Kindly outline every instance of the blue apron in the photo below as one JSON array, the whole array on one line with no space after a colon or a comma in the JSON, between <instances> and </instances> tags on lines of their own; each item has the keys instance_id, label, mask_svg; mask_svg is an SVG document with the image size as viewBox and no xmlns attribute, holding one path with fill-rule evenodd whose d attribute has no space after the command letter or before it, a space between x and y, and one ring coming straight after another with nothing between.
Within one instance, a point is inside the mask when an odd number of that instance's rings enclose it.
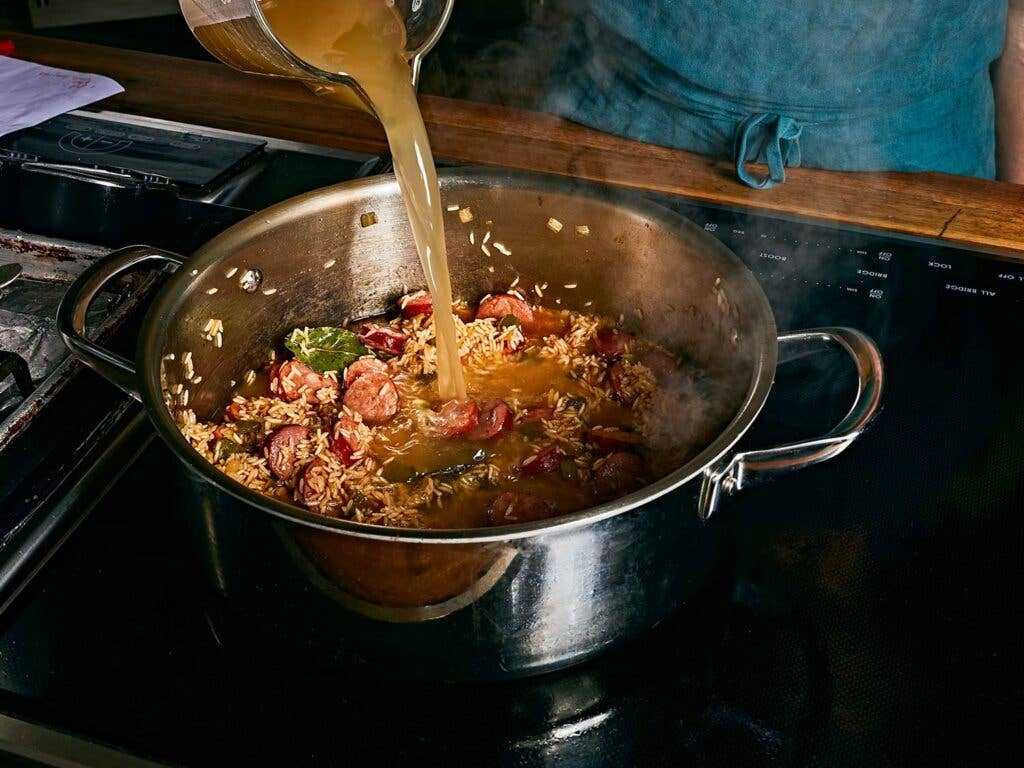
<instances>
[{"instance_id":1,"label":"blue apron","mask_svg":"<svg viewBox=\"0 0 1024 768\"><path fill-rule=\"evenodd\" d=\"M990 178L994 176L994 108L989 66L1002 52L1007 0L588 0L565 44L545 107L552 112L602 130L646 141L733 159L739 178L752 187L767 188L785 180L785 166L803 165L843 170L937 171ZM746 163L767 162L768 175L757 177Z\"/></svg>"}]
</instances>

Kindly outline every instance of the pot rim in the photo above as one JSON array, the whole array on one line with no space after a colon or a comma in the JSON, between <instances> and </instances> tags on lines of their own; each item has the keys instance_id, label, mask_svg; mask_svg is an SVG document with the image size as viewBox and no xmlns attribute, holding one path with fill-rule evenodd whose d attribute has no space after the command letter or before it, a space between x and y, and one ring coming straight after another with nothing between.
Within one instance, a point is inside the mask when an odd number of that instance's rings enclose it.
<instances>
[{"instance_id":1,"label":"pot rim","mask_svg":"<svg viewBox=\"0 0 1024 768\"><path fill-rule=\"evenodd\" d=\"M194 279L190 273L197 268L201 274L230 257L239 245L287 220L294 220L344 200L362 198L364 190L382 186L398 187L394 175L372 177L344 182L300 195L253 214L204 244L170 277L155 298L142 323L136 354L141 398L159 435L192 474L246 503L287 522L322 531L395 542L467 544L508 541L582 527L633 510L689 482L724 455L740 440L758 415L773 384L778 352L776 321L765 293L750 271L731 250L684 217L636 193L570 178L492 168L460 168L438 171L441 188L503 185L511 187L589 197L604 203L628 208L668 232L699 242L721 262L723 273L748 284L745 309L751 316L754 326L761 329L760 349L752 382L740 408L724 429L707 447L677 470L626 496L577 512L541 521L489 528L441 529L418 529L383 526L326 517L261 494L224 475L192 448L180 431L164 401L160 381L161 339L182 294Z\"/></svg>"}]
</instances>

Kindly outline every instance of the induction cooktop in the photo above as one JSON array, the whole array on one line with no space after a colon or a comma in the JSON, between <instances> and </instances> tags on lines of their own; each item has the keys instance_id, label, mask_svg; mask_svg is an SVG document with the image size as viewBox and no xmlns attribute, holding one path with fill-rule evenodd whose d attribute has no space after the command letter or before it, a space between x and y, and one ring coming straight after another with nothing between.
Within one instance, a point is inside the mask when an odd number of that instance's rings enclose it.
<instances>
[{"instance_id":1,"label":"induction cooktop","mask_svg":"<svg viewBox=\"0 0 1024 768\"><path fill-rule=\"evenodd\" d=\"M1021 744L1023 663L1016 627L1021 623L1024 481L1022 462L1024 356L1016 351L1024 288L1024 265L1000 256L874 232L660 199L732 248L756 275L771 300L780 332L826 325L853 325L874 337L884 353L887 379L882 413L868 432L839 458L729 497L720 509L730 543L714 578L691 604L644 636L579 667L534 679L498 684L425 683L357 673L309 659L223 603L199 580L180 527L175 459L158 441L151 442L106 493L97 496L0 617L0 751L54 765L156 764L626 766L817 766L1001 764ZM853 394L848 360L825 353L784 363L762 416L742 445L753 448L825 432L842 416Z\"/></svg>"}]
</instances>

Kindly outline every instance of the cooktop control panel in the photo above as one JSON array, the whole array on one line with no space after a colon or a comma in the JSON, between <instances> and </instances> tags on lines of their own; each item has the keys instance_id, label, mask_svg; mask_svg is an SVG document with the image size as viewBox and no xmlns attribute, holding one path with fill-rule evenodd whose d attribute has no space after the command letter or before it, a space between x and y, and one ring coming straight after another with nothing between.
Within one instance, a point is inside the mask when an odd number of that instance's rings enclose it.
<instances>
[{"instance_id":1,"label":"cooktop control panel","mask_svg":"<svg viewBox=\"0 0 1024 768\"><path fill-rule=\"evenodd\" d=\"M954 296L986 302L1024 302L1024 265L992 254L988 259L983 254L907 237L882 238L876 233L809 222L787 221L778 218L695 205L671 203L671 207L731 248L751 268L767 291L784 286L820 289L815 292L872 302L882 302L896 298L914 285L927 284L929 288Z\"/></svg>"}]
</instances>

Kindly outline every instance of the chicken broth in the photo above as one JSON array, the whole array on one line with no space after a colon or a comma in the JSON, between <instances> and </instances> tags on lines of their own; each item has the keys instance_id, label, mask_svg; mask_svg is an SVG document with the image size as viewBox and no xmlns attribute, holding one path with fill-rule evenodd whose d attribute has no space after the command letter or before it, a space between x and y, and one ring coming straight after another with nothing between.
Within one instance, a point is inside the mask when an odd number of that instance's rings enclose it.
<instances>
[{"instance_id":1,"label":"chicken broth","mask_svg":"<svg viewBox=\"0 0 1024 768\"><path fill-rule=\"evenodd\" d=\"M552 390L564 398L586 400L588 391L570 376L568 370L557 362L534 354L524 354L521 358L504 362L485 372L467 371L467 388L478 399L503 398L518 415L520 421L497 437L484 441L460 438L443 438L417 428L419 420L413 411L431 402L431 387L413 377L398 380L403 404L393 423L380 428L371 445L372 453L392 459L382 473L388 480L407 481L416 477L434 477L439 483L455 480L468 469L484 464L498 468L498 476L494 485L538 496L550 502L561 513L574 511L594 505L595 497L589 485L566 481L567 468L560 465L552 472L537 476L523 474L519 468L528 457L537 453L546 436L544 421L522 422L523 414L529 414L529 404L547 403ZM489 482L485 488L467 488L455 498L429 513L430 527L457 528L487 526L486 511L495 491ZM603 425L633 428L631 411L607 399L595 407L591 416Z\"/></svg>"},{"instance_id":2,"label":"chicken broth","mask_svg":"<svg viewBox=\"0 0 1024 768\"><path fill-rule=\"evenodd\" d=\"M438 358L436 388L444 398L466 398L466 388L455 342L455 328L451 320L452 293L447 261L442 204L432 153L418 105L406 51L406 30L392 0L260 0L259 5L270 30L292 54L321 72L346 75L355 81L366 105L378 116L384 128L427 286L438 308ZM252 17L194 27L196 38L225 62L238 68L282 74L273 63L271 44ZM353 106L353 91L326 78L312 83L316 94L345 106Z\"/></svg>"},{"instance_id":3,"label":"chicken broth","mask_svg":"<svg viewBox=\"0 0 1024 768\"><path fill-rule=\"evenodd\" d=\"M413 86L411 68L405 57L406 40L405 25L391 1L379 0L263 0L261 6L269 25L280 41L297 56L322 71L347 74L356 81L384 127L429 292L437 306L438 342L437 390L443 398L466 398L466 388L455 342L455 328L451 321L452 293L447 261L442 204L433 157ZM323 92L326 98L337 98L337 90Z\"/></svg>"}]
</instances>

